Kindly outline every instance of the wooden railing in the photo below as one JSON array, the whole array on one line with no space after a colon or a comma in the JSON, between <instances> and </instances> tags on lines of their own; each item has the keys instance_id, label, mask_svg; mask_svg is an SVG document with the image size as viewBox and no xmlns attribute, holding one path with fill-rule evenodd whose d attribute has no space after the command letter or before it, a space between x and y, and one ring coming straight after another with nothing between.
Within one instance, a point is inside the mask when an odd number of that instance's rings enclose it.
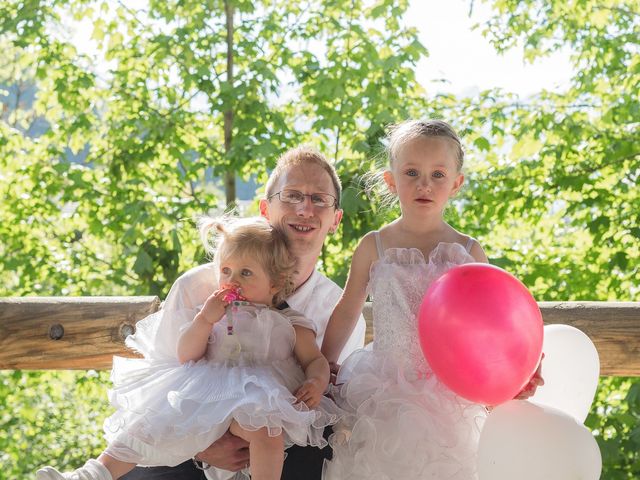
<instances>
[{"instance_id":1,"label":"wooden railing","mask_svg":"<svg viewBox=\"0 0 640 480\"><path fill-rule=\"evenodd\" d=\"M156 297L25 297L21 298L0 298L0 369L110 369L113 355L134 356L124 345L125 337L134 332L137 321L158 310L161 301ZM601 362L601 375L626 376L640 376L640 302L539 302L545 324L568 324L580 329L592 339L599 353ZM373 338L371 307L368 303L363 311L367 324L367 342Z\"/></svg>"}]
</instances>

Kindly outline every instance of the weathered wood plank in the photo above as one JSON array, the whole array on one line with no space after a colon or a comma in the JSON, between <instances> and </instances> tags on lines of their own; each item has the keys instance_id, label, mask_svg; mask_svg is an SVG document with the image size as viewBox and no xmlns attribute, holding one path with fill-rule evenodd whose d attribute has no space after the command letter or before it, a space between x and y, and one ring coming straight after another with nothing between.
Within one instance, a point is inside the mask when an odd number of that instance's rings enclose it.
<instances>
[{"instance_id":1,"label":"weathered wood plank","mask_svg":"<svg viewBox=\"0 0 640 480\"><path fill-rule=\"evenodd\" d=\"M579 329L589 336L594 343L599 354L601 366L601 375L616 376L640 376L640 302L539 302L545 324L565 324L573 326Z\"/></svg>"},{"instance_id":2,"label":"weathered wood plank","mask_svg":"<svg viewBox=\"0 0 640 480\"><path fill-rule=\"evenodd\" d=\"M157 310L160 301L155 297L45 297L39 298L0 298L0 369L79 369L90 368L101 369L110 368L112 355L132 355L123 345L124 333L131 332L136 321ZM602 375L631 376L640 376L640 302L539 302L545 323L561 323L571 325L582 330L593 340L600 354ZM373 339L371 305L367 304L363 310L367 323L367 343ZM51 339L51 334L55 335L55 325L62 325L65 334L58 340Z\"/></svg>"},{"instance_id":3,"label":"weathered wood plank","mask_svg":"<svg viewBox=\"0 0 640 480\"><path fill-rule=\"evenodd\" d=\"M545 324L565 324L573 326L579 329L589 336L594 343L599 353L601 365L601 376L640 376L640 302L539 302ZM371 307L368 303L363 312L367 322L367 333L366 342L372 341L373 337Z\"/></svg>"},{"instance_id":4,"label":"weathered wood plank","mask_svg":"<svg viewBox=\"0 0 640 480\"><path fill-rule=\"evenodd\" d=\"M132 352L126 349L123 342L127 334L133 333L137 321L158 310L160 302L158 297L44 297L0 298L0 369L110 369L113 354L132 356Z\"/></svg>"}]
</instances>

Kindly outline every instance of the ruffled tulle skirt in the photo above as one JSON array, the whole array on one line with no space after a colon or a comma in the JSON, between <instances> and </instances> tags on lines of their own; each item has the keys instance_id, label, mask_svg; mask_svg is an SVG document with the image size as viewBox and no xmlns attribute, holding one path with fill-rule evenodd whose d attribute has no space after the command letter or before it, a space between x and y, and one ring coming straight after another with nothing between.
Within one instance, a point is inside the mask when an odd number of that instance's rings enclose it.
<instances>
[{"instance_id":1,"label":"ruffled tulle skirt","mask_svg":"<svg viewBox=\"0 0 640 480\"><path fill-rule=\"evenodd\" d=\"M432 374L408 375L406 368L400 367L390 355L366 349L355 352L343 363L337 383L346 382L332 389L336 403L348 413L334 428L334 434L328 439L333 449L333 459L325 464L323 476L324 480L353 479L381 480L386 479L438 479L471 480L477 478L475 470L477 443L486 412L483 406L471 403L457 396L441 384Z\"/></svg>"},{"instance_id":2,"label":"ruffled tulle skirt","mask_svg":"<svg viewBox=\"0 0 640 480\"><path fill-rule=\"evenodd\" d=\"M277 361L267 366L238 365L234 366L217 364L203 360L182 365L174 361L161 362L144 359L128 359L116 357L112 377L114 387L109 393L110 401L118 411L104 422L105 437L121 460L144 465L176 465L203 451L223 435L234 420L247 430L267 429L270 435L284 434L285 446L295 444L323 447L327 443L323 436L324 428L336 422L341 412L329 399L324 398L319 407L311 410L302 403L297 404L292 392L305 380L304 373L294 359Z\"/></svg>"}]
</instances>

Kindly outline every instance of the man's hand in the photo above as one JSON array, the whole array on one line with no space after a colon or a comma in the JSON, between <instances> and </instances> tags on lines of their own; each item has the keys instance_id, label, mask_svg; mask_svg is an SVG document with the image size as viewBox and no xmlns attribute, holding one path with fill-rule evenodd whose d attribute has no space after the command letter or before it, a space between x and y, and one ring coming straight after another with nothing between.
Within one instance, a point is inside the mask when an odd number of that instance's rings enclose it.
<instances>
[{"instance_id":1,"label":"man's hand","mask_svg":"<svg viewBox=\"0 0 640 480\"><path fill-rule=\"evenodd\" d=\"M319 404L324 392L324 391L319 380L315 378L310 378L305 381L296 391L294 394L296 397L298 403L303 402L310 408L314 408Z\"/></svg>"},{"instance_id":2,"label":"man's hand","mask_svg":"<svg viewBox=\"0 0 640 480\"><path fill-rule=\"evenodd\" d=\"M518 394L515 399L521 400L525 400L533 396L536 392L537 388L545 384L541 374L541 369L542 361L544 357L544 353L543 353L539 364L534 374L530 380L525 386Z\"/></svg>"},{"instance_id":3,"label":"man's hand","mask_svg":"<svg viewBox=\"0 0 640 480\"><path fill-rule=\"evenodd\" d=\"M226 433L204 451L197 454L196 459L218 468L235 472L247 467L249 464L249 443L227 431Z\"/></svg>"}]
</instances>

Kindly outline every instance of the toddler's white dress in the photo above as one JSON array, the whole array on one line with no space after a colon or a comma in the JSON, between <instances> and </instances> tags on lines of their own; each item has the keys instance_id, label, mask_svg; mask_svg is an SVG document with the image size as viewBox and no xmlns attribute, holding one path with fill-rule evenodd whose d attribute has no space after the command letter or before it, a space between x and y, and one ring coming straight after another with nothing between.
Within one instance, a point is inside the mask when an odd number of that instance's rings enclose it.
<instances>
[{"instance_id":1,"label":"toddler's white dress","mask_svg":"<svg viewBox=\"0 0 640 480\"><path fill-rule=\"evenodd\" d=\"M255 430L266 427L271 435L284 433L285 447L295 444L324 447L326 443L323 434L325 426L336 423L340 410L325 396L318 408L309 410L304 403L295 404L296 399L292 394L306 378L293 353L295 341L294 324L316 331L313 322L291 309L277 310L263 306L247 305L238 307L232 316L233 335L228 335L228 314L213 326L204 359L182 365L177 360L165 355L157 355L151 340L158 341L157 319L140 323L136 335L127 344L146 354L144 359L114 358L112 375L113 387L108 397L117 410L104 424L105 435L109 445L106 452L121 460L148 466L160 465L171 466L181 463L207 448L225 433L234 418L244 429ZM233 475L220 471L212 478L226 478Z\"/></svg>"},{"instance_id":2,"label":"toddler's white dress","mask_svg":"<svg viewBox=\"0 0 640 480\"><path fill-rule=\"evenodd\" d=\"M373 303L374 342L349 356L341 367L333 393L337 404L349 413L335 427L329 441L333 448L333 459L325 464L323 478L327 480L349 479L392 480L404 479L471 480L477 478L475 469L477 445L481 428L486 416L485 408L459 397L438 381L424 358L419 343L417 324L417 316L423 296L431 282L453 266L475 261L469 253L471 239L466 247L453 243L439 243L426 260L419 249L396 248L384 250L376 232L379 259L371 266L369 288Z\"/></svg>"}]
</instances>

